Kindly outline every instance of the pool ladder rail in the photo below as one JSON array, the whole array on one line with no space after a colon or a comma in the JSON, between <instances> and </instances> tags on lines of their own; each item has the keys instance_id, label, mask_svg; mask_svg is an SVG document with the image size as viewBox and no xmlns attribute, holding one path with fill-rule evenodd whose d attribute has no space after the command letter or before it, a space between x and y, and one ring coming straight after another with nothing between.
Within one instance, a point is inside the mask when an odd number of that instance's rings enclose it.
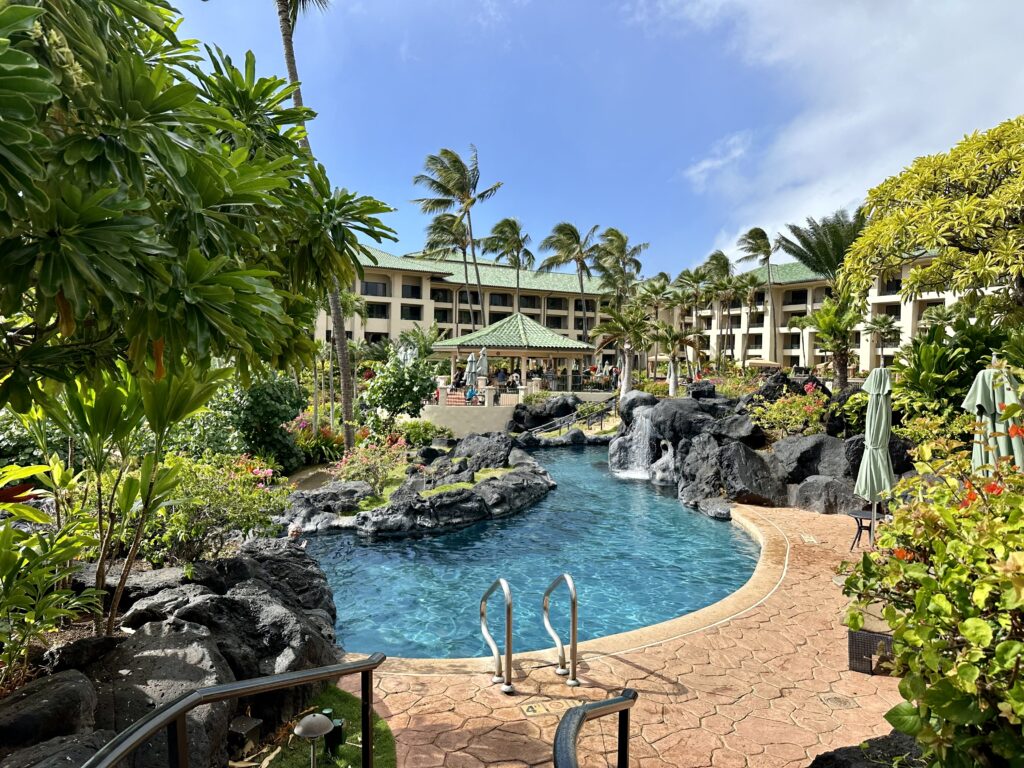
<instances>
[{"instance_id":1,"label":"pool ladder rail","mask_svg":"<svg viewBox=\"0 0 1024 768\"><path fill-rule=\"evenodd\" d=\"M558 665L555 671L558 676L568 676L567 685L573 688L580 685L577 675L577 643L578 605L576 587L570 574L564 573L551 582L544 594L542 608L542 613L545 629L555 642L558 655ZM513 601L510 586L504 578L499 578L490 585L480 600L480 624L482 636L493 654L494 672L491 682L502 683L502 692L511 695L515 691L512 683L513 623ZM562 583L566 585L570 598L570 643L569 664L567 668L564 644L550 622L550 598L555 589ZM505 641L504 666L500 651L489 629L487 619L487 600L499 589L503 592L505 607Z\"/></svg>"}]
</instances>

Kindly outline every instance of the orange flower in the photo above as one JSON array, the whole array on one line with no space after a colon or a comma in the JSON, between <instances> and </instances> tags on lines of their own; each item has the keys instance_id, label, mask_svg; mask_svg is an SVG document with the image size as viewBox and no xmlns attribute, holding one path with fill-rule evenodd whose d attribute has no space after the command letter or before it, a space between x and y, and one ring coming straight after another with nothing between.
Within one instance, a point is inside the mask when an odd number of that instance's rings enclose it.
<instances>
[{"instance_id":1,"label":"orange flower","mask_svg":"<svg viewBox=\"0 0 1024 768\"><path fill-rule=\"evenodd\" d=\"M999 411L1005 411L1006 407L1006 403L999 403L998 406Z\"/></svg>"},{"instance_id":2,"label":"orange flower","mask_svg":"<svg viewBox=\"0 0 1024 768\"><path fill-rule=\"evenodd\" d=\"M987 494L991 495L996 496L1000 495L1004 490L1004 486L999 483L993 480L984 486L984 490Z\"/></svg>"},{"instance_id":3,"label":"orange flower","mask_svg":"<svg viewBox=\"0 0 1024 768\"><path fill-rule=\"evenodd\" d=\"M893 551L893 555L898 559L902 561L908 562L913 560L914 556L913 552L902 547L898 547Z\"/></svg>"},{"instance_id":4,"label":"orange flower","mask_svg":"<svg viewBox=\"0 0 1024 768\"><path fill-rule=\"evenodd\" d=\"M1016 424L1011 424L1008 429L1008 433L1010 438L1020 437L1024 437L1024 431L1021 427Z\"/></svg>"},{"instance_id":5,"label":"orange flower","mask_svg":"<svg viewBox=\"0 0 1024 768\"><path fill-rule=\"evenodd\" d=\"M972 489L967 494L963 500L959 505L961 509L968 507L971 503L977 499L978 497L977 493Z\"/></svg>"}]
</instances>

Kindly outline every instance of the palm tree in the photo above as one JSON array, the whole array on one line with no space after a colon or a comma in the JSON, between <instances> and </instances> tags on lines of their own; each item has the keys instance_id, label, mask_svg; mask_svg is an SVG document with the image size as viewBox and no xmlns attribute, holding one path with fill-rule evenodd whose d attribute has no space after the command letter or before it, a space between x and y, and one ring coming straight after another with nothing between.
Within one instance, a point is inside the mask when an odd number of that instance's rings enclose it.
<instances>
[{"instance_id":1,"label":"palm tree","mask_svg":"<svg viewBox=\"0 0 1024 768\"><path fill-rule=\"evenodd\" d=\"M454 329L455 337L459 337L459 325L460 299L463 289L468 294L469 281L468 258L471 242L467 226L453 213L443 213L436 216L427 227L427 236L424 247L424 257L432 259L446 259L454 254L461 254L464 268L464 281L462 287L456 291L454 306ZM476 331L476 317L473 307L473 302L469 300L469 311L472 329ZM477 297L482 306L483 298L480 293Z\"/></svg>"},{"instance_id":2,"label":"palm tree","mask_svg":"<svg viewBox=\"0 0 1024 768\"><path fill-rule=\"evenodd\" d=\"M601 291L608 297L610 306L621 309L632 296L642 265L639 258L640 254L649 247L649 243L630 244L627 236L616 228L607 228L601 235L600 251L593 266L599 277Z\"/></svg>"},{"instance_id":3,"label":"palm tree","mask_svg":"<svg viewBox=\"0 0 1024 768\"><path fill-rule=\"evenodd\" d=\"M504 261L516 270L515 305L515 311L520 312L520 274L522 270L533 270L535 262L535 256L527 247L531 241L530 236L524 232L521 224L516 218L504 218L495 224L489 237L483 238L482 243L483 253L491 253L496 255L496 261Z\"/></svg>"},{"instance_id":4,"label":"palm tree","mask_svg":"<svg viewBox=\"0 0 1024 768\"><path fill-rule=\"evenodd\" d=\"M764 287L765 283L755 274L749 272L733 277L733 286L736 296L746 305L749 312L748 316L752 315L754 310L758 291ZM749 331L741 341L741 366L745 369L746 365Z\"/></svg>"},{"instance_id":5,"label":"palm tree","mask_svg":"<svg viewBox=\"0 0 1024 768\"><path fill-rule=\"evenodd\" d=\"M689 361L685 354L686 348L692 346L694 336L700 332L695 329L679 329L674 324L664 321L657 321L654 325L653 332L651 336L653 342L664 347L669 356L669 369L668 374L669 396L675 397L678 390L678 359L681 352L687 361L688 375L690 372Z\"/></svg>"},{"instance_id":6,"label":"palm tree","mask_svg":"<svg viewBox=\"0 0 1024 768\"><path fill-rule=\"evenodd\" d=\"M896 318L885 313L874 316L863 324L863 331L870 334L878 349L878 353L884 367L885 364L885 357L881 350L885 347L885 342L894 338L899 338L899 331Z\"/></svg>"},{"instance_id":7,"label":"palm tree","mask_svg":"<svg viewBox=\"0 0 1024 768\"><path fill-rule=\"evenodd\" d=\"M652 321L656 323L660 320L660 310L672 300L673 294L669 277L666 273L662 272L641 283L636 295L636 300L653 307ZM658 358L658 349L657 344L654 349L654 379L657 380Z\"/></svg>"},{"instance_id":8,"label":"palm tree","mask_svg":"<svg viewBox=\"0 0 1024 768\"><path fill-rule=\"evenodd\" d=\"M787 224L791 237L780 234L777 239L776 246L812 271L825 276L831 285L835 285L838 274L849 248L858 237L865 226L867 216L859 207L852 217L845 209L840 209L820 221L808 216L805 226Z\"/></svg>"},{"instance_id":9,"label":"palm tree","mask_svg":"<svg viewBox=\"0 0 1024 768\"><path fill-rule=\"evenodd\" d=\"M835 390L844 389L848 383L848 369L852 344L851 339L857 325L862 322L864 311L864 302L854 298L848 292L842 291L835 297L826 297L822 307L803 317L793 318L790 322L791 326L799 328L810 328L816 331L818 341L823 351L831 353L835 377Z\"/></svg>"},{"instance_id":10,"label":"palm tree","mask_svg":"<svg viewBox=\"0 0 1024 768\"><path fill-rule=\"evenodd\" d=\"M430 326L424 327L417 323L412 328L401 332L399 336L399 347L410 347L416 351L417 358L422 359L429 357L433 350L433 345L443 338L443 333L435 321Z\"/></svg>"},{"instance_id":11,"label":"palm tree","mask_svg":"<svg viewBox=\"0 0 1024 768\"><path fill-rule=\"evenodd\" d=\"M503 184L499 181L481 192L477 191L480 176L477 149L470 144L470 160L468 164L454 150L442 149L435 155L428 155L424 164L424 172L414 177L413 183L426 188L433 197L422 198L412 201L419 204L423 213L434 214L456 211L458 220L465 223L468 236L469 251L474 267L483 324L489 324L477 259L470 211L476 204L490 199ZM472 315L472 302L469 309Z\"/></svg>"},{"instance_id":12,"label":"palm tree","mask_svg":"<svg viewBox=\"0 0 1024 768\"><path fill-rule=\"evenodd\" d=\"M688 307L692 310L693 330L698 331L698 335L694 337L694 362L699 368L701 352L701 341L703 337L703 331L699 327L698 310L707 302L707 293L706 289L707 275L706 269L702 266L694 269L683 269L673 282L677 292L676 302L682 307Z\"/></svg>"},{"instance_id":13,"label":"palm tree","mask_svg":"<svg viewBox=\"0 0 1024 768\"><path fill-rule=\"evenodd\" d=\"M592 277L592 267L600 256L601 248L593 239L599 225L592 226L583 236L576 226L568 222L562 222L554 226L552 232L540 243L540 251L552 253L538 267L539 271L548 272L563 266L574 265L578 278L581 305L583 316L583 337L587 338L588 332L586 302L584 286L584 277Z\"/></svg>"},{"instance_id":14,"label":"palm tree","mask_svg":"<svg viewBox=\"0 0 1024 768\"><path fill-rule=\"evenodd\" d=\"M774 360L774 344L775 336L774 327L775 319L771 257L779 245L773 245L766 231L758 226L749 230L737 241L737 245L744 255L739 258L739 262L755 262L766 270L766 290L768 307L765 326L767 334L767 347L764 353L766 359Z\"/></svg>"},{"instance_id":15,"label":"palm tree","mask_svg":"<svg viewBox=\"0 0 1024 768\"><path fill-rule=\"evenodd\" d=\"M630 303L622 309L608 308L608 319L597 324L590 332L590 338L602 338L598 345L599 350L611 345L616 346L620 351L623 361L620 378L620 398L632 389L632 365L633 351L643 349L649 345L651 336L651 324L643 307L635 303Z\"/></svg>"}]
</instances>

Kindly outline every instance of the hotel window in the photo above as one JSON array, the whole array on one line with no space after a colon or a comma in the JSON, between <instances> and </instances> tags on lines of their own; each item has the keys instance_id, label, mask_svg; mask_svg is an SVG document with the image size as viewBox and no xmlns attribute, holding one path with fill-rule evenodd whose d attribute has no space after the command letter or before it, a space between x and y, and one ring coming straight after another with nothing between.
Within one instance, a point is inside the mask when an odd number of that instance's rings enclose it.
<instances>
[{"instance_id":1,"label":"hotel window","mask_svg":"<svg viewBox=\"0 0 1024 768\"><path fill-rule=\"evenodd\" d=\"M414 283L403 283L402 288L402 299L414 299L418 300L422 298L422 289L418 280Z\"/></svg>"},{"instance_id":2,"label":"hotel window","mask_svg":"<svg viewBox=\"0 0 1024 768\"><path fill-rule=\"evenodd\" d=\"M462 304L479 304L479 295L477 291L471 291L461 290L459 293L459 302Z\"/></svg>"},{"instance_id":3,"label":"hotel window","mask_svg":"<svg viewBox=\"0 0 1024 768\"><path fill-rule=\"evenodd\" d=\"M418 305L412 305L402 304L400 310L400 317L402 320L417 321L421 321L423 313L422 307Z\"/></svg>"},{"instance_id":4,"label":"hotel window","mask_svg":"<svg viewBox=\"0 0 1024 768\"><path fill-rule=\"evenodd\" d=\"M566 328L566 317L548 317L546 320L546 325L549 329L562 330Z\"/></svg>"},{"instance_id":5,"label":"hotel window","mask_svg":"<svg viewBox=\"0 0 1024 768\"><path fill-rule=\"evenodd\" d=\"M897 320L901 319L901 306L898 304L891 305L886 305L884 308L884 314L885 314L894 318Z\"/></svg>"},{"instance_id":6,"label":"hotel window","mask_svg":"<svg viewBox=\"0 0 1024 768\"><path fill-rule=\"evenodd\" d=\"M385 303L366 303L366 315L368 319L388 319L389 315L389 305Z\"/></svg>"},{"instance_id":7,"label":"hotel window","mask_svg":"<svg viewBox=\"0 0 1024 768\"><path fill-rule=\"evenodd\" d=\"M520 309L540 309L540 297L532 295L520 295Z\"/></svg>"},{"instance_id":8,"label":"hotel window","mask_svg":"<svg viewBox=\"0 0 1024 768\"><path fill-rule=\"evenodd\" d=\"M387 340L390 336L386 333L365 333L365 340L368 344L372 344L383 341Z\"/></svg>"},{"instance_id":9,"label":"hotel window","mask_svg":"<svg viewBox=\"0 0 1024 768\"><path fill-rule=\"evenodd\" d=\"M764 313L755 313L750 316L749 326L752 328L759 328L764 327L765 317Z\"/></svg>"},{"instance_id":10,"label":"hotel window","mask_svg":"<svg viewBox=\"0 0 1024 768\"><path fill-rule=\"evenodd\" d=\"M547 309L549 310L564 311L568 309L568 302L566 298L562 297L547 297Z\"/></svg>"},{"instance_id":11,"label":"hotel window","mask_svg":"<svg viewBox=\"0 0 1024 768\"><path fill-rule=\"evenodd\" d=\"M368 281L364 280L362 283L362 295L367 296L385 297L388 296L388 286L386 282L376 281Z\"/></svg>"},{"instance_id":12,"label":"hotel window","mask_svg":"<svg viewBox=\"0 0 1024 768\"><path fill-rule=\"evenodd\" d=\"M501 307L513 307L513 297L511 294L503 293L491 293L489 296L489 302L490 306Z\"/></svg>"},{"instance_id":13,"label":"hotel window","mask_svg":"<svg viewBox=\"0 0 1024 768\"><path fill-rule=\"evenodd\" d=\"M807 300L807 290L805 289L799 290L788 291L784 294L783 305L806 304Z\"/></svg>"},{"instance_id":14,"label":"hotel window","mask_svg":"<svg viewBox=\"0 0 1024 768\"><path fill-rule=\"evenodd\" d=\"M459 323L463 325L480 324L480 315L479 311L474 311L472 319L471 318L469 310L459 310Z\"/></svg>"},{"instance_id":15,"label":"hotel window","mask_svg":"<svg viewBox=\"0 0 1024 768\"><path fill-rule=\"evenodd\" d=\"M492 324L508 317L510 317L510 313L500 312L490 312L488 316L488 321Z\"/></svg>"},{"instance_id":16,"label":"hotel window","mask_svg":"<svg viewBox=\"0 0 1024 768\"><path fill-rule=\"evenodd\" d=\"M586 312L592 314L596 311L596 306L595 301L591 299L585 300ZM574 302L574 311L578 313L583 311L583 300L575 299Z\"/></svg>"},{"instance_id":17,"label":"hotel window","mask_svg":"<svg viewBox=\"0 0 1024 768\"><path fill-rule=\"evenodd\" d=\"M451 309L434 309L434 318L435 322L445 324L451 323L452 313Z\"/></svg>"},{"instance_id":18,"label":"hotel window","mask_svg":"<svg viewBox=\"0 0 1024 768\"><path fill-rule=\"evenodd\" d=\"M532 320L539 323L541 319L539 315L531 314L524 313L526 317L527 317Z\"/></svg>"},{"instance_id":19,"label":"hotel window","mask_svg":"<svg viewBox=\"0 0 1024 768\"><path fill-rule=\"evenodd\" d=\"M899 294L902 286L902 277L893 277L884 281L881 293L884 295L894 295Z\"/></svg>"},{"instance_id":20,"label":"hotel window","mask_svg":"<svg viewBox=\"0 0 1024 768\"><path fill-rule=\"evenodd\" d=\"M430 295L431 300L438 303L452 303L452 291L448 289L436 288L431 288Z\"/></svg>"}]
</instances>

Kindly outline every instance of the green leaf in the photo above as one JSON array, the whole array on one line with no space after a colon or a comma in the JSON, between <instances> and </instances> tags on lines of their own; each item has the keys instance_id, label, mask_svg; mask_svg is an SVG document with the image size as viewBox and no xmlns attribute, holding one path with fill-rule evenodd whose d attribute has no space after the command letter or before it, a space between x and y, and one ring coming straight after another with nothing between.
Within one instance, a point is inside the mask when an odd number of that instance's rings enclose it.
<instances>
[{"instance_id":1,"label":"green leaf","mask_svg":"<svg viewBox=\"0 0 1024 768\"><path fill-rule=\"evenodd\" d=\"M969 618L959 623L959 629L963 636L973 644L982 648L987 647L991 644L993 637L993 631L991 626L985 621L979 618Z\"/></svg>"},{"instance_id":2,"label":"green leaf","mask_svg":"<svg viewBox=\"0 0 1024 768\"><path fill-rule=\"evenodd\" d=\"M922 724L922 719L918 707L909 702L901 702L886 713L885 718L894 729L900 732L911 736L915 735L921 730Z\"/></svg>"}]
</instances>

